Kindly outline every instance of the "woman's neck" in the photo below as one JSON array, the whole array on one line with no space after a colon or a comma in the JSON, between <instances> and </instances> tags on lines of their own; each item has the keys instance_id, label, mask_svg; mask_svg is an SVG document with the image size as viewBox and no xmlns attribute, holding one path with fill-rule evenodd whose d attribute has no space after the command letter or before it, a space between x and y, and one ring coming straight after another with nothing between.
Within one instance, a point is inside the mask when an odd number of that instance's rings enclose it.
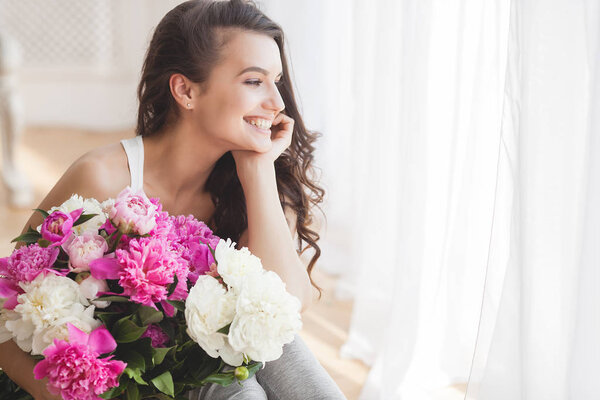
<instances>
[{"instance_id":1,"label":"woman's neck","mask_svg":"<svg viewBox=\"0 0 600 400\"><path fill-rule=\"evenodd\" d=\"M206 194L205 184L217 161L227 150L220 149L198 132L195 131L183 121L173 128L143 139L144 145L144 182L154 189L175 199L182 196Z\"/></svg>"}]
</instances>

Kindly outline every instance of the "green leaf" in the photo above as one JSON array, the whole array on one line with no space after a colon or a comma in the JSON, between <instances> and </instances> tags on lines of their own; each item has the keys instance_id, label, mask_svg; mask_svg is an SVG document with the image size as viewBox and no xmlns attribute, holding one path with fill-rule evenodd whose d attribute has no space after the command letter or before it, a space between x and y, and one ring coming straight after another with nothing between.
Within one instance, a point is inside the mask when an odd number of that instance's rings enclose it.
<instances>
[{"instance_id":1,"label":"green leaf","mask_svg":"<svg viewBox=\"0 0 600 400\"><path fill-rule=\"evenodd\" d=\"M200 240L200 243L204 244L208 247L210 252L213 257L213 258L215 261L216 262L215 250L212 248L208 242L206 243L205 243Z\"/></svg>"},{"instance_id":2,"label":"green leaf","mask_svg":"<svg viewBox=\"0 0 600 400\"><path fill-rule=\"evenodd\" d=\"M151 381L157 389L169 396L174 396L174 385L171 373L169 371L165 371L165 372L151 380Z\"/></svg>"},{"instance_id":3,"label":"green leaf","mask_svg":"<svg viewBox=\"0 0 600 400\"><path fill-rule=\"evenodd\" d=\"M121 312L100 312L96 311L95 310L94 315L101 320L106 327L110 330L113 325L119 318L122 314Z\"/></svg>"},{"instance_id":4,"label":"green leaf","mask_svg":"<svg viewBox=\"0 0 600 400\"><path fill-rule=\"evenodd\" d=\"M45 248L49 247L52 242L48 240L40 238L37 242L40 247Z\"/></svg>"},{"instance_id":5,"label":"green leaf","mask_svg":"<svg viewBox=\"0 0 600 400\"><path fill-rule=\"evenodd\" d=\"M112 295L108 295L106 296L102 296L95 299L95 300L102 301L121 302L125 303L130 302L129 298L125 296Z\"/></svg>"},{"instance_id":6,"label":"green leaf","mask_svg":"<svg viewBox=\"0 0 600 400\"><path fill-rule=\"evenodd\" d=\"M99 214L81 214L79 218L78 218L76 222L74 222L73 226L77 226L84 223L98 215Z\"/></svg>"},{"instance_id":7,"label":"green leaf","mask_svg":"<svg viewBox=\"0 0 600 400\"><path fill-rule=\"evenodd\" d=\"M126 398L128 400L139 400L141 399L138 387L136 383L131 381L130 381L127 387Z\"/></svg>"},{"instance_id":8,"label":"green leaf","mask_svg":"<svg viewBox=\"0 0 600 400\"><path fill-rule=\"evenodd\" d=\"M36 231L29 231L11 240L11 243L18 242L23 242L29 245L30 244L35 243L41 238L41 234Z\"/></svg>"},{"instance_id":9,"label":"green leaf","mask_svg":"<svg viewBox=\"0 0 600 400\"><path fill-rule=\"evenodd\" d=\"M144 357L139 353L130 349L124 349L118 353L118 359L127 363L127 367L126 369L145 371L146 365Z\"/></svg>"},{"instance_id":10,"label":"green leaf","mask_svg":"<svg viewBox=\"0 0 600 400\"><path fill-rule=\"evenodd\" d=\"M177 275L174 275L174 279L173 283L169 285L168 290L167 298L168 297L170 297L173 293L175 290L178 283L178 279Z\"/></svg>"},{"instance_id":11,"label":"green leaf","mask_svg":"<svg viewBox=\"0 0 600 400\"><path fill-rule=\"evenodd\" d=\"M167 354L173 349L177 347L175 346L171 347L165 348L153 348L153 359L154 365L158 365L162 363Z\"/></svg>"},{"instance_id":12,"label":"green leaf","mask_svg":"<svg viewBox=\"0 0 600 400\"><path fill-rule=\"evenodd\" d=\"M149 385L145 382L141 376L141 371L137 369L133 370L129 368L125 368L124 372L129 378L134 379L134 381L141 385Z\"/></svg>"},{"instance_id":13,"label":"green leaf","mask_svg":"<svg viewBox=\"0 0 600 400\"><path fill-rule=\"evenodd\" d=\"M227 325L218 330L217 332L222 333L226 335L229 333L229 328L230 330L231 323Z\"/></svg>"},{"instance_id":14,"label":"green leaf","mask_svg":"<svg viewBox=\"0 0 600 400\"><path fill-rule=\"evenodd\" d=\"M153 358L153 348L151 344L151 339L148 337L143 337L130 344L128 348L138 353L144 357L145 362L147 371L154 367Z\"/></svg>"},{"instance_id":15,"label":"green leaf","mask_svg":"<svg viewBox=\"0 0 600 400\"><path fill-rule=\"evenodd\" d=\"M129 343L134 341L137 339L146 331L147 327L140 327L126 317L118 321L114 326L111 333L112 333L115 340L119 343Z\"/></svg>"},{"instance_id":16,"label":"green leaf","mask_svg":"<svg viewBox=\"0 0 600 400\"><path fill-rule=\"evenodd\" d=\"M157 394L152 394L151 397L144 397L144 399L161 400L173 400L173 397L160 393L155 393Z\"/></svg>"},{"instance_id":17,"label":"green leaf","mask_svg":"<svg viewBox=\"0 0 600 400\"><path fill-rule=\"evenodd\" d=\"M247 368L249 373L248 378L251 378L263 365L263 363L261 362L256 362L256 363L249 365L247 365Z\"/></svg>"},{"instance_id":18,"label":"green leaf","mask_svg":"<svg viewBox=\"0 0 600 400\"><path fill-rule=\"evenodd\" d=\"M164 318L163 313L159 311L152 307L141 305L137 312L141 322L143 325L147 325L160 322Z\"/></svg>"},{"instance_id":19,"label":"green leaf","mask_svg":"<svg viewBox=\"0 0 600 400\"><path fill-rule=\"evenodd\" d=\"M235 378L233 374L233 371L229 373L215 373L210 375L201 381L204 383L214 383L218 384L222 386L227 386L234 382Z\"/></svg>"},{"instance_id":20,"label":"green leaf","mask_svg":"<svg viewBox=\"0 0 600 400\"><path fill-rule=\"evenodd\" d=\"M42 209L37 208L33 210L36 211L37 211L43 215L44 219L48 217L50 215L46 210L42 210Z\"/></svg>"},{"instance_id":21,"label":"green leaf","mask_svg":"<svg viewBox=\"0 0 600 400\"><path fill-rule=\"evenodd\" d=\"M185 311L185 303L181 301L170 300L166 300L166 301L180 311Z\"/></svg>"}]
</instances>

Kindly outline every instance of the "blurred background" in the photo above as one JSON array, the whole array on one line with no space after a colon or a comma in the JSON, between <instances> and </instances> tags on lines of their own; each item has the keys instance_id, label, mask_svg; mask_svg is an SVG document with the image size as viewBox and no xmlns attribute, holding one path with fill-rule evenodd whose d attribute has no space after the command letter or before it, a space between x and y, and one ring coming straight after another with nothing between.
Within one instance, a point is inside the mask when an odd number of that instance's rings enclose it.
<instances>
[{"instance_id":1,"label":"blurred background","mask_svg":"<svg viewBox=\"0 0 600 400\"><path fill-rule=\"evenodd\" d=\"M325 288L324 297L305 313L303 337L349 399L498 399L600 399L600 222L600 79L600 1L596 0L261 0L258 7L284 28L296 91L307 127L322 133L316 156L321 181L327 192L321 228L323 253L314 278ZM0 248L5 256L13 249L8 240L18 235L33 209L72 162L89 149L134 135L137 84L144 54L153 29L162 16L180 0L0 0L0 132L2 136L2 167Z\"/></svg>"}]
</instances>

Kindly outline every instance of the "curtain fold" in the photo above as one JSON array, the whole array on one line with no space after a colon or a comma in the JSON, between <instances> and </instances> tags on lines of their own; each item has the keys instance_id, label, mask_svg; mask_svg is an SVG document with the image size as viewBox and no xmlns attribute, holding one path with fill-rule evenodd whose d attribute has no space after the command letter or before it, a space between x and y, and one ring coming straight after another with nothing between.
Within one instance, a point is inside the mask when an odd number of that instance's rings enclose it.
<instances>
[{"instance_id":1,"label":"curtain fold","mask_svg":"<svg viewBox=\"0 0 600 400\"><path fill-rule=\"evenodd\" d=\"M591 399L600 397L597 381L600 360L598 356L600 309L598 239L598 184L600 180L597 114L599 110L597 82L597 57L598 14L589 14L590 7L597 11L598 2L546 1L513 1L512 8L508 75L504 114L503 137L509 144L502 154L503 165L511 179L502 183L513 188L513 194L504 207L512 210L510 231L496 237L498 242L509 243L507 262L487 267L506 270L501 292L492 288L493 280L488 279L484 300L481 327L468 394L476 399Z\"/></svg>"},{"instance_id":2,"label":"curtain fold","mask_svg":"<svg viewBox=\"0 0 600 400\"><path fill-rule=\"evenodd\" d=\"M440 399L443 387L464 388L469 399L575 400L600 398L600 258L600 0L395 0L319 2L319 13L307 13L303 8L317 7L314 1L274 6L275 15L288 34L300 96L306 107L307 125L324 133L316 159L323 168L323 182L328 190L320 267L339 275L338 295L355 299L348 340L341 354L358 358L372 366L360 399Z\"/></svg>"}]
</instances>

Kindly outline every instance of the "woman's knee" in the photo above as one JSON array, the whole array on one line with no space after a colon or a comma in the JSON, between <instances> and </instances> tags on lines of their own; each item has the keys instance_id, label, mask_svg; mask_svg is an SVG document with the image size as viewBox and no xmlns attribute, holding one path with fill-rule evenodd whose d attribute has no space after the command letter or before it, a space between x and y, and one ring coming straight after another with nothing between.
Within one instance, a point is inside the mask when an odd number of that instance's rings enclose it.
<instances>
[{"instance_id":1,"label":"woman's knee","mask_svg":"<svg viewBox=\"0 0 600 400\"><path fill-rule=\"evenodd\" d=\"M282 399L289 400L298 399L307 400L326 399L331 400L346 399L339 388L328 373L321 365L298 334L295 340L284 347L282 356L277 360L266 363L265 367L256 373L257 380L266 392L269 399L274 400Z\"/></svg>"},{"instance_id":2,"label":"woman's knee","mask_svg":"<svg viewBox=\"0 0 600 400\"><path fill-rule=\"evenodd\" d=\"M225 387L217 384L210 384L190 392L188 398L191 400L202 400L206 399L215 400L267 400L267 396L265 392L257 381L254 376L240 383L237 382Z\"/></svg>"}]
</instances>

